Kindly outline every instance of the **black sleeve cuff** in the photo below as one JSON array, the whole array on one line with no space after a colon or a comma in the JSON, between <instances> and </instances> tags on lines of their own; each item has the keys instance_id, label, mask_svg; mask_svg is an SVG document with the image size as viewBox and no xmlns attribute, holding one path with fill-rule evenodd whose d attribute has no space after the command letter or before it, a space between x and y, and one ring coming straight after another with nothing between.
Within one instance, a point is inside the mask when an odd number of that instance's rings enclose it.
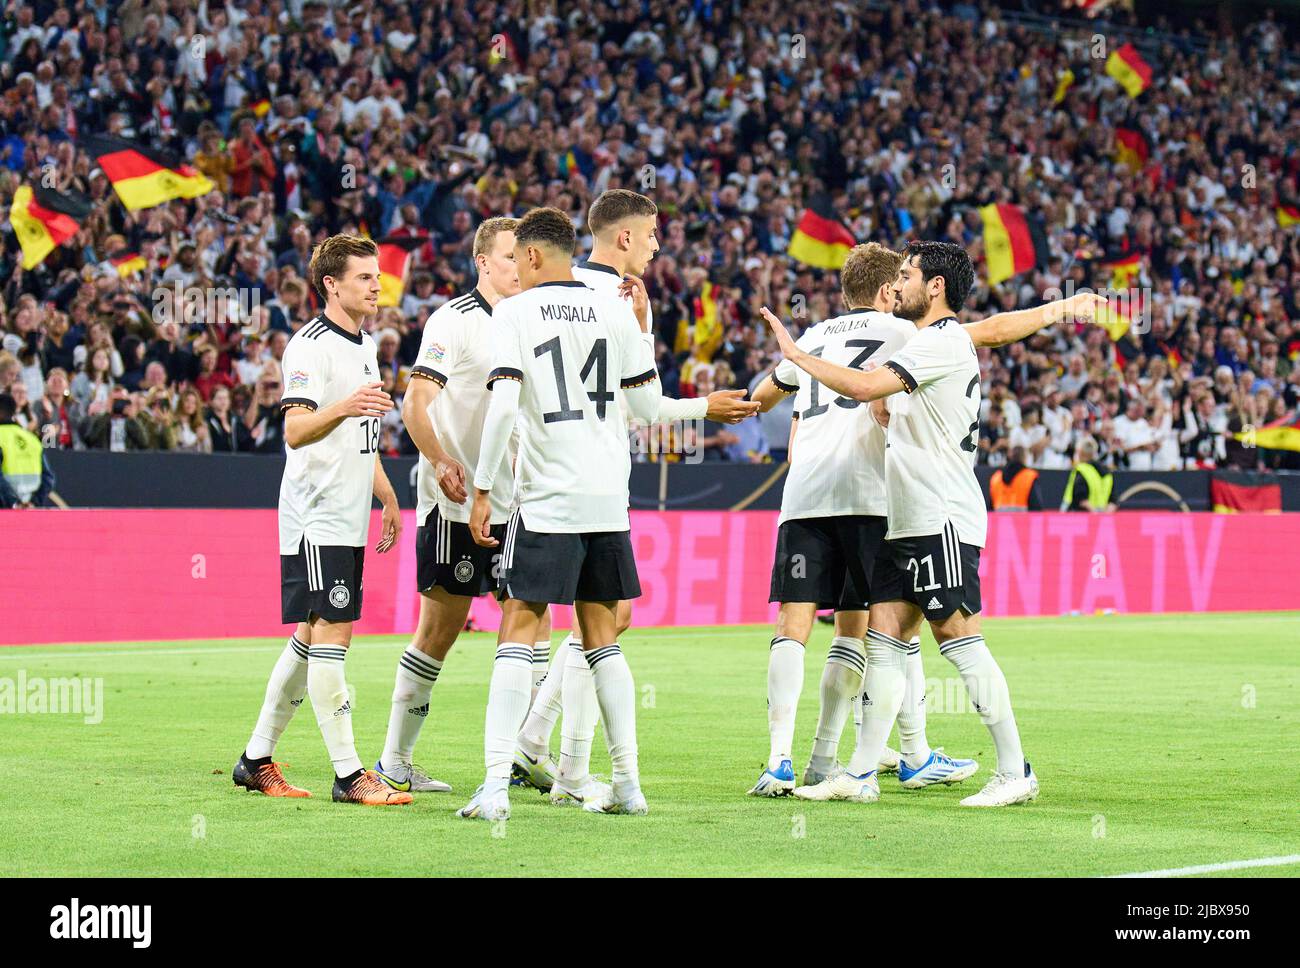
<instances>
[{"instance_id":1,"label":"black sleeve cuff","mask_svg":"<svg viewBox=\"0 0 1300 968\"><path fill-rule=\"evenodd\" d=\"M494 383L500 379L509 379L521 383L523 382L523 374L520 370L508 367L499 367L490 372L487 379L487 386L490 390Z\"/></svg>"},{"instance_id":2,"label":"black sleeve cuff","mask_svg":"<svg viewBox=\"0 0 1300 968\"><path fill-rule=\"evenodd\" d=\"M436 383L441 387L445 387L449 379L440 372L428 367L417 365L412 368L411 373L411 377L418 377L428 379Z\"/></svg>"},{"instance_id":3,"label":"black sleeve cuff","mask_svg":"<svg viewBox=\"0 0 1300 968\"><path fill-rule=\"evenodd\" d=\"M779 379L774 371L770 376L770 378L777 389L786 394L793 394L797 392L799 388L797 384L795 385L788 384Z\"/></svg>"},{"instance_id":4,"label":"black sleeve cuff","mask_svg":"<svg viewBox=\"0 0 1300 968\"><path fill-rule=\"evenodd\" d=\"M888 369L896 375L903 383L905 392L912 393L918 386L917 382L913 377L906 369L896 362L891 360L884 363L884 367Z\"/></svg>"},{"instance_id":5,"label":"black sleeve cuff","mask_svg":"<svg viewBox=\"0 0 1300 968\"><path fill-rule=\"evenodd\" d=\"M629 389L645 385L657 380L657 370L653 368L651 370L636 376L623 378L620 383L620 389Z\"/></svg>"},{"instance_id":6,"label":"black sleeve cuff","mask_svg":"<svg viewBox=\"0 0 1300 968\"><path fill-rule=\"evenodd\" d=\"M280 406L282 411L286 410L291 407L303 407L313 412L318 409L318 404L314 401L307 398L283 398L280 402Z\"/></svg>"}]
</instances>

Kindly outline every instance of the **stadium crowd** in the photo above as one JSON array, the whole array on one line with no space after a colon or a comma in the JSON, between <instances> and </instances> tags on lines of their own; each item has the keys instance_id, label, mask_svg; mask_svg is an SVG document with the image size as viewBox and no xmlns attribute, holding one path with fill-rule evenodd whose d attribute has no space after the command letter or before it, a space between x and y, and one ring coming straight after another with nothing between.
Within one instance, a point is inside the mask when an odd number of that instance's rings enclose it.
<instances>
[{"instance_id":1,"label":"stadium crowd","mask_svg":"<svg viewBox=\"0 0 1300 968\"><path fill-rule=\"evenodd\" d=\"M483 218L549 204L570 212L581 234L588 203L607 187L632 187L658 202L661 250L648 271L665 393L682 397L757 384L775 360L758 308L766 305L803 326L843 310L835 273L796 264L785 252L803 209L822 190L856 238L899 246L911 236L958 242L982 265L981 205L1006 201L1044 219L1049 260L993 289L981 282L963 314L970 319L1043 301L1053 289L1108 286L1112 259L1137 254L1145 317L1116 343L1103 328L1056 327L1023 344L981 353L985 402L979 460L997 464L1019 447L1032 467L1065 468L1085 437L1114 468L1296 467L1296 453L1249 448L1235 434L1294 413L1300 398L1300 228L1282 226L1278 212L1300 199L1300 56L1272 17L1218 38L1203 24L1150 23L1154 84L1135 101L1110 79L1089 49L1099 21L1065 20L1055 36L1013 25L996 4L783 4L776 0L528 3L329 4L314 0L11 0L0 29L0 211L23 182L84 192L97 206L75 237L27 272L7 222L0 280L0 390L13 396L18 420L51 447L278 453L283 449L280 362L287 340L321 305L305 280L312 244L338 231L412 239L411 269L401 302L372 321L386 391L401 395L429 311L473 286L472 231ZM129 213L77 138L105 132L170 151L211 178L214 192ZM711 460L763 461L784 455L791 403L735 428L707 427L699 442ZM1144 163L1116 161L1116 130L1140 130L1150 150ZM395 409L384 422L384 451L415 453ZM1058 99L1058 80L1068 66L1075 81Z\"/></svg>"}]
</instances>

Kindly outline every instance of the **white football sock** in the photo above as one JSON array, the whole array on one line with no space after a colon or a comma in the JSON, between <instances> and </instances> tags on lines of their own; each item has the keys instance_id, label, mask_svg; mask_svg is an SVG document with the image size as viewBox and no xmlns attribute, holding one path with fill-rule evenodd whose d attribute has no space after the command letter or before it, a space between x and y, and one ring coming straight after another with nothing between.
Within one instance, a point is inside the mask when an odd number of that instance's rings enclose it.
<instances>
[{"instance_id":1,"label":"white football sock","mask_svg":"<svg viewBox=\"0 0 1300 968\"><path fill-rule=\"evenodd\" d=\"M559 775L569 787L585 782L589 774L591 750L599 711L592 670L586 660L581 642L573 642L569 647L562 687L563 716L561 724L561 751Z\"/></svg>"},{"instance_id":2,"label":"white football sock","mask_svg":"<svg viewBox=\"0 0 1300 968\"><path fill-rule=\"evenodd\" d=\"M518 738L518 744L525 753L539 760L549 755L551 736L562 709L562 686L571 650L571 637L566 637L557 650L554 662L540 683L533 699L529 714Z\"/></svg>"},{"instance_id":3,"label":"white football sock","mask_svg":"<svg viewBox=\"0 0 1300 968\"><path fill-rule=\"evenodd\" d=\"M982 635L972 635L947 641L940 648L940 652L956 666L966 687L967 693L993 739L998 759L998 772L1024 776L1024 758L1019 735L1012 710L1008 687L1002 671L988 649Z\"/></svg>"},{"instance_id":4,"label":"white football sock","mask_svg":"<svg viewBox=\"0 0 1300 968\"><path fill-rule=\"evenodd\" d=\"M612 783L617 795L625 795L639 788L639 776L636 728L636 706L635 685L627 662L618 643L585 652L585 659L592 671L598 704L605 725L606 737L612 765Z\"/></svg>"},{"instance_id":5,"label":"white football sock","mask_svg":"<svg viewBox=\"0 0 1300 968\"><path fill-rule=\"evenodd\" d=\"M534 642L532 663L533 675L532 702L535 702L538 691L548 672L551 643L550 639Z\"/></svg>"},{"instance_id":6,"label":"white football sock","mask_svg":"<svg viewBox=\"0 0 1300 968\"><path fill-rule=\"evenodd\" d=\"M898 723L900 754L911 768L919 767L929 758L931 751L926 735L926 686L919 637L914 637L909 644L906 674L906 687L903 704L899 712Z\"/></svg>"},{"instance_id":7,"label":"white football sock","mask_svg":"<svg viewBox=\"0 0 1300 968\"><path fill-rule=\"evenodd\" d=\"M353 735L352 712L345 675L345 660L347 648L338 644L310 645L308 667L308 691L317 720L337 777L346 777L362 769L363 765L356 752Z\"/></svg>"},{"instance_id":8,"label":"white football sock","mask_svg":"<svg viewBox=\"0 0 1300 968\"><path fill-rule=\"evenodd\" d=\"M531 699L532 681L532 646L526 643L502 643L497 649L490 683L485 722L485 765L487 779L509 779L514 755L516 738L527 714Z\"/></svg>"},{"instance_id":9,"label":"white football sock","mask_svg":"<svg viewBox=\"0 0 1300 968\"><path fill-rule=\"evenodd\" d=\"M259 759L273 755L278 740L305 696L308 676L308 647L292 635L276 663L267 684L263 706L245 752L250 759Z\"/></svg>"},{"instance_id":10,"label":"white football sock","mask_svg":"<svg viewBox=\"0 0 1300 968\"><path fill-rule=\"evenodd\" d=\"M804 676L804 644L790 638L778 636L772 640L769 655L768 682L768 711L770 742L768 769L773 770L779 767L782 761L791 758L797 708Z\"/></svg>"},{"instance_id":11,"label":"white football sock","mask_svg":"<svg viewBox=\"0 0 1300 968\"><path fill-rule=\"evenodd\" d=\"M432 690L444 664L412 646L408 646L399 659L396 672L390 717L381 763L387 768L411 764L415 744L428 713Z\"/></svg>"},{"instance_id":12,"label":"white football sock","mask_svg":"<svg viewBox=\"0 0 1300 968\"><path fill-rule=\"evenodd\" d=\"M847 769L856 777L877 769L886 743L903 701L906 685L907 644L869 629L866 641L868 659L863 689L864 719L859 731L857 746Z\"/></svg>"},{"instance_id":13,"label":"white football sock","mask_svg":"<svg viewBox=\"0 0 1300 968\"><path fill-rule=\"evenodd\" d=\"M820 710L810 764L818 772L827 773L833 767L842 732L847 718L861 691L866 661L865 645L861 639L838 636L832 639L820 685Z\"/></svg>"}]
</instances>

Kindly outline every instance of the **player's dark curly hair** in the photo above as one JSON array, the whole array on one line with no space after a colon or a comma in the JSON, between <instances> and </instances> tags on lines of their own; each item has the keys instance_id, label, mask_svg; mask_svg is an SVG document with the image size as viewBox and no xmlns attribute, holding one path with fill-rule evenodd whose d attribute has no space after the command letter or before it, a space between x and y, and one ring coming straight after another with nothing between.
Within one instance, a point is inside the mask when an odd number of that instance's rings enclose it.
<instances>
[{"instance_id":1,"label":"player's dark curly hair","mask_svg":"<svg viewBox=\"0 0 1300 968\"><path fill-rule=\"evenodd\" d=\"M575 228L570 218L564 212L552 207L540 207L527 212L519 221L514 230L517 244L540 246L544 245L571 256L576 248L577 241Z\"/></svg>"},{"instance_id":2,"label":"player's dark curly hair","mask_svg":"<svg viewBox=\"0 0 1300 968\"><path fill-rule=\"evenodd\" d=\"M960 311L974 286L974 268L969 256L963 248L951 243L932 241L913 240L906 245L903 254L905 260L910 261L915 257L915 265L920 271L924 282L928 283L932 278L939 277L943 279L947 307L955 313Z\"/></svg>"}]
</instances>

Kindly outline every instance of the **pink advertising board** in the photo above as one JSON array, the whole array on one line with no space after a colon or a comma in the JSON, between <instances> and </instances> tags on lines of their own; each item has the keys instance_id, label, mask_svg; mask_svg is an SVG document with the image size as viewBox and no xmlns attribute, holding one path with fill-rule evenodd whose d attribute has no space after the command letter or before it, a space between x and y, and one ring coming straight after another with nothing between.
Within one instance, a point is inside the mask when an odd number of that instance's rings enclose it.
<instances>
[{"instance_id":1,"label":"pink advertising board","mask_svg":"<svg viewBox=\"0 0 1300 968\"><path fill-rule=\"evenodd\" d=\"M278 538L274 510L10 510L0 517L0 644L191 639L280 635ZM1300 609L1300 514L1237 514L1132 512L1107 515L1046 513L990 515L989 541L980 566L985 613L990 616L1053 615L1109 609L1122 613ZM770 622L775 610L766 600L776 527L776 512L638 511L632 513L632 535L644 594L634 605L635 626L720 625ZM385 555L367 554L361 634L407 633L413 629L420 599L415 587L414 514L407 511L400 547ZM489 599L478 600L473 615L482 627L495 628L497 611ZM558 609L556 627L568 626L570 609ZM378 534L377 511L371 533Z\"/></svg>"}]
</instances>

